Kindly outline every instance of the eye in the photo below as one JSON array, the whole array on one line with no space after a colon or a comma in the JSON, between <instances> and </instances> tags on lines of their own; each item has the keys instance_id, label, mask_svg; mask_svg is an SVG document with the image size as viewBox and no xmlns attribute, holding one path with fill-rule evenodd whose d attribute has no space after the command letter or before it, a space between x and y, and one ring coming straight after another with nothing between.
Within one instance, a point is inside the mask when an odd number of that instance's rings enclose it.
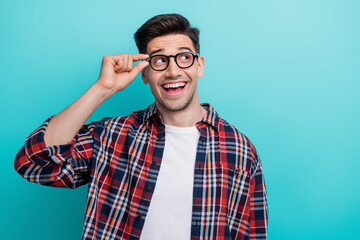
<instances>
[{"instance_id":1,"label":"eye","mask_svg":"<svg viewBox=\"0 0 360 240\"><path fill-rule=\"evenodd\" d=\"M155 65L161 65L167 62L167 58L164 56L154 56L152 59L151 63Z\"/></svg>"},{"instance_id":2,"label":"eye","mask_svg":"<svg viewBox=\"0 0 360 240\"><path fill-rule=\"evenodd\" d=\"M181 54L180 56L180 60L186 60L190 59L189 55L187 54Z\"/></svg>"},{"instance_id":3,"label":"eye","mask_svg":"<svg viewBox=\"0 0 360 240\"><path fill-rule=\"evenodd\" d=\"M191 53L180 53L177 57L177 59L178 63L183 64L181 63L188 64L190 62L192 62L193 56Z\"/></svg>"},{"instance_id":4,"label":"eye","mask_svg":"<svg viewBox=\"0 0 360 240\"><path fill-rule=\"evenodd\" d=\"M162 58L156 58L155 61L155 63L162 63L166 61Z\"/></svg>"}]
</instances>

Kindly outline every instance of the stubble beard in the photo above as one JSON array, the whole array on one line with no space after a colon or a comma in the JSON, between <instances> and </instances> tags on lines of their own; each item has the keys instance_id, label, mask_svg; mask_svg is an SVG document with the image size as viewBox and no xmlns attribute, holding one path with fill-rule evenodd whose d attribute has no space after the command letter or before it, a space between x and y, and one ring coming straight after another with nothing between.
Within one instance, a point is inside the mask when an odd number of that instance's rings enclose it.
<instances>
[{"instance_id":1,"label":"stubble beard","mask_svg":"<svg viewBox=\"0 0 360 240\"><path fill-rule=\"evenodd\" d=\"M162 108L164 111L173 112L177 112L185 110L191 103L197 90L197 87L195 87L195 88L186 99L164 99L160 97L162 95L160 95L156 98L155 98L157 103L161 109ZM189 79L186 79L187 85L186 87L190 87L188 86L193 82ZM184 98L186 96L180 96L180 98ZM179 80L177 79L172 79L175 80Z\"/></svg>"},{"instance_id":2,"label":"stubble beard","mask_svg":"<svg viewBox=\"0 0 360 240\"><path fill-rule=\"evenodd\" d=\"M160 106L163 110L171 112L176 112L185 110L190 104L192 101L195 94L195 90L188 98L183 101L179 103L173 103L169 101L164 101L161 99L160 98L156 99L156 101Z\"/></svg>"},{"instance_id":3,"label":"stubble beard","mask_svg":"<svg viewBox=\"0 0 360 240\"><path fill-rule=\"evenodd\" d=\"M180 101L175 99L162 99L159 94L157 98L154 93L156 102L159 106L157 107L163 109L164 111L173 112L177 112L185 110L190 104L193 100L196 90L197 92L197 87L195 87L195 88L191 94L187 99L181 100ZM161 88L162 83L169 80L173 80L174 81L184 79L182 78L167 78L165 79L159 83L159 84ZM185 87L188 87L192 82L192 80L188 78L186 78L187 86Z\"/></svg>"}]
</instances>

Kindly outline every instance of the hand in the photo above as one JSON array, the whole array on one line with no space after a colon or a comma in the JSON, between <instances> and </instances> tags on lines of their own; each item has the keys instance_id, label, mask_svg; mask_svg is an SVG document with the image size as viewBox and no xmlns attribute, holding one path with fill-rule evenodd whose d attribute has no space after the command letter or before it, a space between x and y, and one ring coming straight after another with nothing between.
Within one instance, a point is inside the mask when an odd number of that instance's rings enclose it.
<instances>
[{"instance_id":1,"label":"hand","mask_svg":"<svg viewBox=\"0 0 360 240\"><path fill-rule=\"evenodd\" d=\"M135 78L149 63L146 61L142 61L138 63L133 67L133 63L140 60L143 60L149 57L149 55L143 54L119 54L115 55L106 55L103 57L100 75L98 80L96 83L104 89L109 91L111 95L126 88Z\"/></svg>"}]
</instances>

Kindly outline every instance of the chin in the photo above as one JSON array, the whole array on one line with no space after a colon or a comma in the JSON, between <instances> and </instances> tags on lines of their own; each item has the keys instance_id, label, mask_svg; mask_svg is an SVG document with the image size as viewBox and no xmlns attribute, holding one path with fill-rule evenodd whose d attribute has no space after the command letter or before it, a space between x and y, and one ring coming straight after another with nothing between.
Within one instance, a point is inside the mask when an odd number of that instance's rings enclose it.
<instances>
[{"instance_id":1,"label":"chin","mask_svg":"<svg viewBox=\"0 0 360 240\"><path fill-rule=\"evenodd\" d=\"M187 109L190 104L192 100L192 96L188 101L176 102L172 102L174 103L167 101L168 102L161 101L157 101L157 104L161 106L164 110L172 112L177 112L182 111L186 109Z\"/></svg>"}]
</instances>

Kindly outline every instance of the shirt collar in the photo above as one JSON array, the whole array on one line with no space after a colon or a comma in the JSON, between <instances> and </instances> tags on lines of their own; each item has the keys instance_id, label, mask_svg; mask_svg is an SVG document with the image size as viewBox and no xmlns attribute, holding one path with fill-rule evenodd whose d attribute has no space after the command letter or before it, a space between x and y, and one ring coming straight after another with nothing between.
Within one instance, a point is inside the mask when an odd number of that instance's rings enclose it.
<instances>
[{"instance_id":1,"label":"shirt collar","mask_svg":"<svg viewBox=\"0 0 360 240\"><path fill-rule=\"evenodd\" d=\"M206 123L211 126L214 127L218 132L219 126L219 122L220 118L218 114L212 106L208 103L204 103L200 105L207 111L207 112L201 121L201 122Z\"/></svg>"},{"instance_id":2,"label":"shirt collar","mask_svg":"<svg viewBox=\"0 0 360 240\"><path fill-rule=\"evenodd\" d=\"M201 123L205 123L213 127L217 130L218 130L220 117L219 116L213 107L208 103L204 103L200 105L207 111L207 112L203 118L198 124ZM162 120L158 110L156 106L155 101L154 103L150 105L146 110L145 108L144 117L144 122L150 121L153 120L159 120L162 124Z\"/></svg>"},{"instance_id":3,"label":"shirt collar","mask_svg":"<svg viewBox=\"0 0 360 240\"><path fill-rule=\"evenodd\" d=\"M148 120L152 120L156 118L160 119L161 121L161 118L155 103L156 102L152 103L149 107L145 109L144 114L144 122L147 122Z\"/></svg>"}]
</instances>

